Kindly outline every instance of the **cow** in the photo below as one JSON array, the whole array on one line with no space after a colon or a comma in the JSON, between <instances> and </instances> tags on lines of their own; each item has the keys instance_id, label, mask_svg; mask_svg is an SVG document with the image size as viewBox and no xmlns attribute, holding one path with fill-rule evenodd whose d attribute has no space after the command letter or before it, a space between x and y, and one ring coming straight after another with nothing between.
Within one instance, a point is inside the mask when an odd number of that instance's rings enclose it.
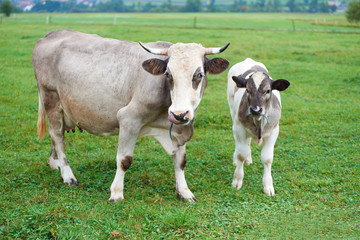
<instances>
[{"instance_id":1,"label":"cow","mask_svg":"<svg viewBox=\"0 0 360 240\"><path fill-rule=\"evenodd\" d=\"M290 83L284 79L273 80L264 64L255 61L247 57L245 60L234 65L228 72L228 78L227 97L233 124L232 128L235 141L235 149L233 157L233 162L236 167L233 178L232 186L237 189L241 189L243 182L244 172L243 167L245 161L248 165L252 163L251 150L250 144L252 139L255 144L259 145L264 142L261 152L261 159L264 166L263 185L265 193L271 196L275 194L271 172L271 165L273 161L274 146L279 133L279 122L281 115L281 101L279 91L283 91L289 87Z\"/></svg>"},{"instance_id":2,"label":"cow","mask_svg":"<svg viewBox=\"0 0 360 240\"><path fill-rule=\"evenodd\" d=\"M183 201L193 201L197 200L188 187L185 179L184 170L186 162L186 142L190 140L193 134L193 121L207 84L207 74L219 74L228 68L229 62L222 58L209 59L205 56L223 52L230 43L218 48L205 48L201 44L187 43L154 42L145 44L105 38L95 35L66 30L56 30L49 33L34 45L32 60L39 93L38 121L37 125L39 138L44 137L46 130L46 115L49 123L49 133L51 140L51 151L48 164L52 169L60 169L62 180L69 185L79 185L66 159L64 132L77 128L99 136L119 135L116 159L117 167L115 177L110 188L111 195L109 201L123 200L124 180L125 172L129 169L133 161L133 153L138 136L153 136L172 157L175 171L177 196Z\"/></svg>"}]
</instances>

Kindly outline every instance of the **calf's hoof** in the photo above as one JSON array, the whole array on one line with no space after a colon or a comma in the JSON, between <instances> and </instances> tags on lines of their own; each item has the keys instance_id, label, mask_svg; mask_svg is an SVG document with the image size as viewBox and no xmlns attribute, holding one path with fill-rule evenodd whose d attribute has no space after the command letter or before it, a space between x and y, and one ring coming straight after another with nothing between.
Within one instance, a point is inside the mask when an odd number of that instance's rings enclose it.
<instances>
[{"instance_id":1,"label":"calf's hoof","mask_svg":"<svg viewBox=\"0 0 360 240\"><path fill-rule=\"evenodd\" d=\"M116 193L115 191L111 191L110 189L111 195L110 199L109 197L109 202L111 202L120 201L124 199L123 192L120 192Z\"/></svg>"},{"instance_id":2,"label":"calf's hoof","mask_svg":"<svg viewBox=\"0 0 360 240\"><path fill-rule=\"evenodd\" d=\"M232 187L237 188L235 189L240 190L242 188L242 184L243 184L242 180L234 178L232 183Z\"/></svg>"},{"instance_id":3,"label":"calf's hoof","mask_svg":"<svg viewBox=\"0 0 360 240\"><path fill-rule=\"evenodd\" d=\"M264 193L270 196L274 196L275 195L275 191L273 186L267 186L269 187L264 187Z\"/></svg>"}]
</instances>

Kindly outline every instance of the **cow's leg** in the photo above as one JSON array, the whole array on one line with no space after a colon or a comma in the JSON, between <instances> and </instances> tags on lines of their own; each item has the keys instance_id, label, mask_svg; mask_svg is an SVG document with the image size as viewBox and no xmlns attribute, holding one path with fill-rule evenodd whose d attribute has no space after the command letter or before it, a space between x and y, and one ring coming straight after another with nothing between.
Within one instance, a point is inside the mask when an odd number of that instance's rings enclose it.
<instances>
[{"instance_id":1,"label":"cow's leg","mask_svg":"<svg viewBox=\"0 0 360 240\"><path fill-rule=\"evenodd\" d=\"M198 201L188 187L185 178L184 170L186 163L186 144L185 144L181 146L180 146L173 156L173 161L175 172L176 184L176 188L177 194L179 197L181 201L187 201L191 202Z\"/></svg>"},{"instance_id":2,"label":"cow's leg","mask_svg":"<svg viewBox=\"0 0 360 240\"><path fill-rule=\"evenodd\" d=\"M49 92L44 92L42 97L49 122L49 134L52 140L51 154L48 163L52 169L60 168L62 178L64 182L70 185L77 185L78 183L66 159L65 153L64 130L63 116L63 112L60 106L60 101L59 97L57 93L53 91Z\"/></svg>"},{"instance_id":3,"label":"cow's leg","mask_svg":"<svg viewBox=\"0 0 360 240\"><path fill-rule=\"evenodd\" d=\"M236 161L236 168L233 176L233 180L232 185L234 188L241 189L243 183L244 171L243 166L244 168L244 162L251 163L251 147L250 149L251 138L247 138L246 135L245 131L242 127L238 125L234 125L233 127L235 143L234 160L235 163Z\"/></svg>"},{"instance_id":4,"label":"cow's leg","mask_svg":"<svg viewBox=\"0 0 360 240\"><path fill-rule=\"evenodd\" d=\"M58 159L57 154L55 149L55 145L53 141L52 140L51 147L51 151L50 156L48 161L48 165L54 170L58 170L60 168Z\"/></svg>"},{"instance_id":5,"label":"cow's leg","mask_svg":"<svg viewBox=\"0 0 360 240\"><path fill-rule=\"evenodd\" d=\"M137 138L138 138L141 127L141 122L139 117L131 115L134 111L129 110L132 108L128 107L119 111L117 116L119 120L119 138L117 155L116 159L117 163L117 168L115 176L110 188L111 195L109 201L111 202L124 199L123 191L124 189L124 179L126 171L130 168L133 160L133 154Z\"/></svg>"},{"instance_id":6,"label":"cow's leg","mask_svg":"<svg viewBox=\"0 0 360 240\"><path fill-rule=\"evenodd\" d=\"M176 142L173 142L170 138L169 134L169 130L155 129L150 135L154 136L159 142L163 147L169 155L172 155L175 172L176 184L176 188L177 194L181 201L186 201L192 202L197 200L193 194L189 189L186 182L185 177L184 170L186 163L186 145L178 146Z\"/></svg>"},{"instance_id":7,"label":"cow's leg","mask_svg":"<svg viewBox=\"0 0 360 240\"><path fill-rule=\"evenodd\" d=\"M273 161L274 147L277 138L279 133L279 127L277 124L277 127L273 129L272 133L267 137L264 137L264 145L261 152L261 159L264 165L264 172L263 179L264 193L265 193L271 196L276 194L273 185L273 180L271 174L271 166Z\"/></svg>"}]
</instances>

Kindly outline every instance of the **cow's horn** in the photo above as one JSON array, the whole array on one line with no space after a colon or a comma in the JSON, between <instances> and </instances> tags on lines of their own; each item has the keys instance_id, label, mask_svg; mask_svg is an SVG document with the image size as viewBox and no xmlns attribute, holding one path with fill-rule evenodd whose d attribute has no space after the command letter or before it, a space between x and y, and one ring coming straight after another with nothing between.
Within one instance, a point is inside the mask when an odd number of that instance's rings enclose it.
<instances>
[{"instance_id":1,"label":"cow's horn","mask_svg":"<svg viewBox=\"0 0 360 240\"><path fill-rule=\"evenodd\" d=\"M230 44L230 42L227 43L227 44L219 48L206 48L205 51L205 55L211 55L220 53L224 51Z\"/></svg>"},{"instance_id":2,"label":"cow's horn","mask_svg":"<svg viewBox=\"0 0 360 240\"><path fill-rule=\"evenodd\" d=\"M166 48L153 48L145 47L141 41L139 41L139 43L144 49L150 53L158 55L167 55L168 51L168 49Z\"/></svg>"}]
</instances>

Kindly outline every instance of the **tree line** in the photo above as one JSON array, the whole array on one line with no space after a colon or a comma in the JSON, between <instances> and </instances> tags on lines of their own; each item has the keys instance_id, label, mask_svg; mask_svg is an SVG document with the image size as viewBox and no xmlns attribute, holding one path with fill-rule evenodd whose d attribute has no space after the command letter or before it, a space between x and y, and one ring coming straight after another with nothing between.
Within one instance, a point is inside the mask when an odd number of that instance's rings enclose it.
<instances>
[{"instance_id":1,"label":"tree line","mask_svg":"<svg viewBox=\"0 0 360 240\"><path fill-rule=\"evenodd\" d=\"M114 0L102 1L97 4L95 0L90 4L91 0L86 3L85 5L83 1L77 4L77 0L70 0L66 2L51 0L42 1L38 0L31 10L33 12L311 12L322 12L327 13L336 11L336 6L334 5L330 6L327 0L254 0L234 0L233 4L227 5L222 4L221 1L209 0L206 5L203 5L201 0L186 0L185 6L173 5L172 0L168 0L164 3L160 5L149 2L144 4L140 1L137 2L130 5L125 4L123 0ZM0 0L0 2L9 2L9 0Z\"/></svg>"},{"instance_id":2,"label":"tree line","mask_svg":"<svg viewBox=\"0 0 360 240\"><path fill-rule=\"evenodd\" d=\"M210 0L206 6L202 5L201 0L187 0L184 6L173 5L172 0L168 0L164 3L160 5L155 5L150 2L143 4L139 1L129 6L125 4L123 0L111 0L92 5L81 3L77 4L77 0L71 0L64 2L49 0L43 1L37 0L36 5L30 10L33 12L91 12L311 12L309 13L322 12L327 13L336 11L336 6L330 6L326 0L288 0L285 4L280 0L256 0L247 2L247 0L234 0L233 4L227 5L215 4L215 0ZM346 11L346 17L349 22L358 23L360 22L360 0L351 0ZM9 17L12 12L22 12L22 9L13 5L10 0L0 0L0 11Z\"/></svg>"}]
</instances>

